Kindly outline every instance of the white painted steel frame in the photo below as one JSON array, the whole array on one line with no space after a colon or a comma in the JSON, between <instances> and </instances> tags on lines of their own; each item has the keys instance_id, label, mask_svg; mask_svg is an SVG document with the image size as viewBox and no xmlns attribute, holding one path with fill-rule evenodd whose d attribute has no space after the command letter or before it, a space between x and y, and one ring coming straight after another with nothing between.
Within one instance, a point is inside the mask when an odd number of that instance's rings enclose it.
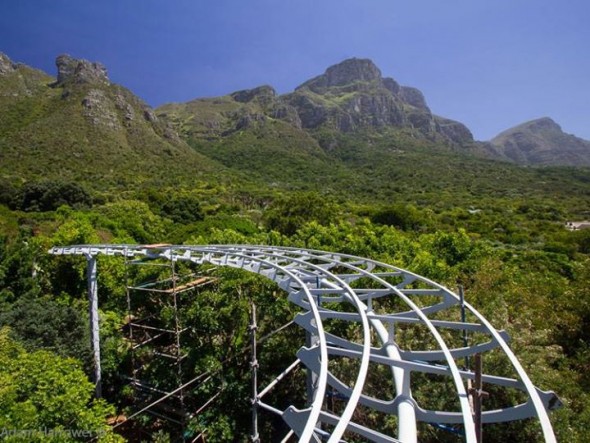
<instances>
[{"instance_id":1,"label":"white painted steel frame","mask_svg":"<svg viewBox=\"0 0 590 443\"><path fill-rule=\"evenodd\" d=\"M469 304L464 305L479 323L431 320L428 316L460 305L459 296L443 286L409 271L369 259L344 254L297 248L239 245L174 246L170 245L82 245L51 248L49 252L55 255L83 255L89 260L89 287L96 295L96 256L101 255L134 257L152 259L163 258L239 268L262 275L274 281L289 294L289 300L307 311L295 317L295 322L317 338L317 343L301 348L297 355L299 361L318 376L311 406L301 411L292 406L281 411L263 402L260 394L256 401L261 408L281 415L303 443L322 437L330 443L339 442L346 431L357 433L370 441L411 443L417 441L417 421L446 424L463 424L466 442L476 443L474 420L463 380L475 378L473 372L458 369L455 359L498 348L506 355L518 375L518 380L490 375L483 375L484 383L519 389L527 394L528 400L522 404L491 411L483 411L482 423L494 423L535 417L539 420L546 443L556 441L547 413L548 409L559 406L559 399L551 392L539 391L533 384L507 344L508 335L493 328L489 322ZM422 409L411 395L410 378L413 371L448 376L453 380L461 411L434 411ZM421 324L427 327L438 346L438 350L410 351L400 349L390 328L397 323ZM362 394L370 363L390 366L396 392L393 401L387 401ZM399 425L397 439L352 422L352 416L359 404L385 413L397 415ZM437 328L445 328L473 331L488 334L490 342L450 350ZM359 368L353 389L328 371L329 357L359 359ZM323 319L335 319L360 323L362 334L361 343L356 343L324 331ZM338 417L322 409L328 385L347 398L346 406ZM409 310L393 313L376 313L372 307L374 300L382 297L396 297L404 302ZM411 300L412 296L438 296L441 301L430 306L420 307ZM356 308L354 313L333 310L321 305L326 302L347 303ZM362 278L371 280L371 288L353 288L350 284ZM379 348L371 347L371 331L375 332L382 344ZM331 433L321 429L320 422L333 426ZM397 277L402 282L394 284L387 281L388 277ZM97 316L92 316L92 330L97 328ZM407 287L418 283L422 288ZM97 373L100 380L100 360Z\"/></svg>"}]
</instances>

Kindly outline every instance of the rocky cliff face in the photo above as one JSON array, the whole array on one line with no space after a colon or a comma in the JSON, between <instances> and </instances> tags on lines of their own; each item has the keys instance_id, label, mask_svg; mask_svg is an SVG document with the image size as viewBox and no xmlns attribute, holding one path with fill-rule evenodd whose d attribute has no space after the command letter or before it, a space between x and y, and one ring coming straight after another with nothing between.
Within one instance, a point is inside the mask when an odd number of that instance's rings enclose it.
<instances>
[{"instance_id":1,"label":"rocky cliff face","mask_svg":"<svg viewBox=\"0 0 590 443\"><path fill-rule=\"evenodd\" d=\"M295 109L282 101L277 95L275 90L271 86L265 85L253 89L243 90L232 93L230 96L234 101L259 109L252 118L247 119L252 121L265 122L265 117L282 120L293 125L297 128L301 129L301 121ZM246 106L241 109L243 114L248 114ZM240 123L237 129L241 129L245 126Z\"/></svg>"},{"instance_id":2,"label":"rocky cliff face","mask_svg":"<svg viewBox=\"0 0 590 443\"><path fill-rule=\"evenodd\" d=\"M416 135L435 140L445 140L451 143L460 144L473 142L473 138L469 130L460 123L438 117L432 114L423 95L418 89L399 85L393 78L384 78L376 65L370 60L353 58L328 68L325 73L302 84L293 93L280 97L283 101L294 107L298 112L303 128L312 129L324 126L333 128L343 132L352 132L362 129L406 128L415 131Z\"/></svg>"},{"instance_id":3,"label":"rocky cliff face","mask_svg":"<svg viewBox=\"0 0 590 443\"><path fill-rule=\"evenodd\" d=\"M62 99L79 101L82 113L92 125L103 130L115 131L126 131L140 125L145 129L151 129L158 135L166 138L174 142L180 142L179 137L171 127L164 122L160 122L153 109L123 87L111 83L105 66L100 63L72 57L64 53L56 58L57 80L52 86L57 89L62 90Z\"/></svg>"},{"instance_id":4,"label":"rocky cliff face","mask_svg":"<svg viewBox=\"0 0 590 443\"><path fill-rule=\"evenodd\" d=\"M590 142L563 132L560 126L550 118L545 117L518 125L501 133L489 142L498 154L510 161L525 165L569 165L573 166L590 165Z\"/></svg>"}]
</instances>

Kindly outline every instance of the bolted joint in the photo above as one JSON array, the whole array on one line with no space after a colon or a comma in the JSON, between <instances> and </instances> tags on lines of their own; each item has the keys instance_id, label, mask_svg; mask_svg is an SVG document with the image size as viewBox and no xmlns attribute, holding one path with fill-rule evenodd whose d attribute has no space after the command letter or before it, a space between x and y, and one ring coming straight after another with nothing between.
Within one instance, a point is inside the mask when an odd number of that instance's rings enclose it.
<instances>
[{"instance_id":1,"label":"bolted joint","mask_svg":"<svg viewBox=\"0 0 590 443\"><path fill-rule=\"evenodd\" d=\"M489 397L489 393L480 389L473 388L469 388L471 389L468 389L468 394L478 398L487 398Z\"/></svg>"}]
</instances>

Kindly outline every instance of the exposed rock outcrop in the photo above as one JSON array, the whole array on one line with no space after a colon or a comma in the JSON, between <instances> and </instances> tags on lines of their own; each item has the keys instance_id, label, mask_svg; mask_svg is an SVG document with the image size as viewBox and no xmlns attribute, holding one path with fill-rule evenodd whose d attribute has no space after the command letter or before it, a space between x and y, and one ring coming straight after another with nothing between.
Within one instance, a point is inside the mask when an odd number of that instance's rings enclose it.
<instances>
[{"instance_id":1,"label":"exposed rock outcrop","mask_svg":"<svg viewBox=\"0 0 590 443\"><path fill-rule=\"evenodd\" d=\"M0 75L5 75L7 74L15 71L16 65L11 61L9 57L4 54L0 52Z\"/></svg>"},{"instance_id":2,"label":"exposed rock outcrop","mask_svg":"<svg viewBox=\"0 0 590 443\"><path fill-rule=\"evenodd\" d=\"M430 139L445 140L453 144L462 144L474 142L470 131L460 123L434 116L431 112L421 91L413 87L401 86L392 78L383 78L379 69L371 60L353 58L328 68L325 73L303 83L292 93L279 98L296 109L303 128L313 129L325 126L344 132L352 132L364 129L408 128L416 131L417 135Z\"/></svg>"},{"instance_id":3,"label":"exposed rock outcrop","mask_svg":"<svg viewBox=\"0 0 590 443\"><path fill-rule=\"evenodd\" d=\"M302 123L296 108L292 106L281 102L277 102L272 105L271 111L271 117L277 119L282 120L292 125L298 129L302 129Z\"/></svg>"},{"instance_id":4,"label":"exposed rock outcrop","mask_svg":"<svg viewBox=\"0 0 590 443\"><path fill-rule=\"evenodd\" d=\"M421 91L416 88L404 86L400 88L399 94L400 98L406 103L414 107L424 111L430 113L430 110L426 103L425 98Z\"/></svg>"},{"instance_id":5,"label":"exposed rock outcrop","mask_svg":"<svg viewBox=\"0 0 590 443\"><path fill-rule=\"evenodd\" d=\"M473 142L473 136L470 130L463 124L459 122L438 116L434 116L434 121L436 125L436 131L442 134L452 141L459 144L463 144Z\"/></svg>"},{"instance_id":6,"label":"exposed rock outcrop","mask_svg":"<svg viewBox=\"0 0 590 443\"><path fill-rule=\"evenodd\" d=\"M383 78L382 81L383 86L387 89L395 96L399 95L401 90L401 86L392 78Z\"/></svg>"},{"instance_id":7,"label":"exposed rock outcrop","mask_svg":"<svg viewBox=\"0 0 590 443\"><path fill-rule=\"evenodd\" d=\"M82 101L83 109L83 113L90 121L95 126L101 126L110 130L120 130L122 129L116 108L105 92L99 89L91 89Z\"/></svg>"},{"instance_id":8,"label":"exposed rock outcrop","mask_svg":"<svg viewBox=\"0 0 590 443\"><path fill-rule=\"evenodd\" d=\"M77 83L97 83L108 84L110 83L105 66L100 63L87 61L82 59L76 59L66 54L64 54L57 57L56 64L58 72L57 79L58 84L65 84L70 82Z\"/></svg>"},{"instance_id":9,"label":"exposed rock outcrop","mask_svg":"<svg viewBox=\"0 0 590 443\"><path fill-rule=\"evenodd\" d=\"M252 89L237 91L230 94L231 98L238 103L251 104L255 107L259 107L260 111L250 109L250 115L248 115L248 111L245 107L240 110L240 117L237 122L235 129L242 129L246 127L252 127L253 122L260 123L264 122L264 116L285 121L300 129L302 126L301 120L296 109L292 106L282 101L277 95L275 90L270 86L264 85Z\"/></svg>"},{"instance_id":10,"label":"exposed rock outcrop","mask_svg":"<svg viewBox=\"0 0 590 443\"><path fill-rule=\"evenodd\" d=\"M230 95L235 101L243 103L247 103L256 100L261 104L266 105L270 104L276 96L276 92L273 87L266 85L265 85L251 89L238 91L231 94Z\"/></svg>"},{"instance_id":11,"label":"exposed rock outcrop","mask_svg":"<svg viewBox=\"0 0 590 443\"><path fill-rule=\"evenodd\" d=\"M377 66L370 60L364 59L353 58L344 61L327 69L325 73L310 80L301 85L296 89L306 88L316 93L321 94L325 93L328 88L346 86L356 82L373 82L381 80L381 73Z\"/></svg>"}]
</instances>

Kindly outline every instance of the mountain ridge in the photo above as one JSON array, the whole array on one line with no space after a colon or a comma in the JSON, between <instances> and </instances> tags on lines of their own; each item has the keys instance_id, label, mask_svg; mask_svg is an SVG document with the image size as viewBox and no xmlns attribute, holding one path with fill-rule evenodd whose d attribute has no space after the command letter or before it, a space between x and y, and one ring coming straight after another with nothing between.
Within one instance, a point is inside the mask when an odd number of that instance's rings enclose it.
<instances>
[{"instance_id":1,"label":"mountain ridge","mask_svg":"<svg viewBox=\"0 0 590 443\"><path fill-rule=\"evenodd\" d=\"M368 195L381 185L385 193L406 188L416 166L421 165L419 174L436 175L442 164L464 183L471 176L461 172L466 161L479 173L489 167L495 177L504 166L493 166L489 159L514 162L499 145L477 143L468 128L459 122L432 114L424 96L418 89L400 85L391 77L383 77L378 67L369 59L350 59L328 68L324 73L304 82L290 93L279 94L269 85L236 91L220 97L198 98L185 103L169 104L153 109L127 89L110 81L106 67L99 63L62 55L56 58L57 77L13 61L0 53L0 179L16 183L53 177L90 184L109 183L122 187L143 182L188 183L196 179L255 184L263 187L341 189L356 186Z\"/></svg>"},{"instance_id":2,"label":"mountain ridge","mask_svg":"<svg viewBox=\"0 0 590 443\"><path fill-rule=\"evenodd\" d=\"M570 134L563 132L562 127L549 117L543 117L525 122L503 131L491 140L490 144L497 150L499 154L516 163L524 165L553 165L557 164L567 166L590 166L590 142Z\"/></svg>"},{"instance_id":3,"label":"mountain ridge","mask_svg":"<svg viewBox=\"0 0 590 443\"><path fill-rule=\"evenodd\" d=\"M265 85L254 88L232 92L222 97L230 97L240 103L251 103L260 105L259 112L251 117L255 120L262 121L264 117L283 120L312 134L317 130L342 132L346 133L364 130L402 129L413 131L414 135L435 141L458 145L474 143L473 136L467 127L459 122L432 114L422 93L416 88L399 85L392 77L382 77L380 70L371 60L352 58L330 67L324 73L304 82L289 93L278 95L272 86ZM193 113L201 110L206 114L205 105L211 103L211 99L201 99L197 98L183 104L191 107ZM164 113L172 109L180 113L183 103L161 105L156 111ZM208 127L215 127L226 117L228 110L224 109L225 114L207 122ZM199 109L199 103L204 105Z\"/></svg>"},{"instance_id":4,"label":"mountain ridge","mask_svg":"<svg viewBox=\"0 0 590 443\"><path fill-rule=\"evenodd\" d=\"M533 140L507 141L508 145L502 143L505 133L515 128L507 129L489 141L475 141L471 132L464 124L432 113L422 92L417 88L401 85L391 77L384 77L378 67L369 59L351 58L329 67L323 73L303 82L291 92L278 95L272 86L267 85L233 92L223 97L229 97L240 103L250 103L260 105L256 112L249 114L246 109L240 108L240 116L232 128L228 118L232 113L226 109L232 105L226 101L225 110L200 124L209 128L209 135L216 132L213 128L223 126L226 131L239 131L250 125L264 125L266 119L280 119L311 136L325 149L332 150L337 149L336 137L328 134L370 131L387 132L392 130L404 132L411 137L424 139L440 145L446 145L477 156L529 166L565 166L590 165L590 152L584 147L587 142L580 138L567 137L560 129L554 128L554 134L541 142L538 135ZM180 109L189 104L196 120L200 120L199 113L205 115L211 111L211 99L197 99L184 103L163 105L155 110L165 114L174 107L174 112L184 114L183 120L190 126L190 114Z\"/></svg>"}]
</instances>

